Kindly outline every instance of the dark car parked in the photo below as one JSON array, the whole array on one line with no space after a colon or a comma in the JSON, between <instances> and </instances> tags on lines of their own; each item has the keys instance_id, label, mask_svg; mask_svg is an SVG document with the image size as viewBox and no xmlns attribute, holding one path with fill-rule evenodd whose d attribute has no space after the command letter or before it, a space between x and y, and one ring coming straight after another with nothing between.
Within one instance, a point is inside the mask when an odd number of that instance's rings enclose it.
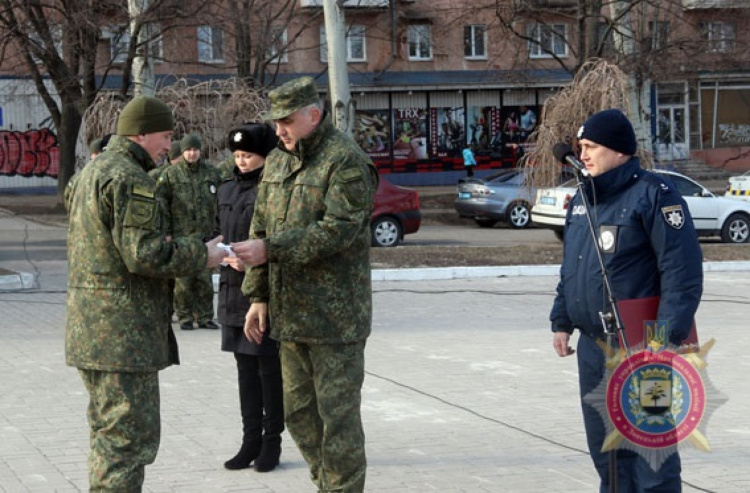
<instances>
[{"instance_id":1,"label":"dark car parked","mask_svg":"<svg viewBox=\"0 0 750 493\"><path fill-rule=\"evenodd\" d=\"M381 176L378 188L376 192L374 208L371 218L371 234L373 246L390 247L398 245L404 235L418 232L421 222L421 217L418 193L413 190L391 184L387 179Z\"/></svg>"}]
</instances>

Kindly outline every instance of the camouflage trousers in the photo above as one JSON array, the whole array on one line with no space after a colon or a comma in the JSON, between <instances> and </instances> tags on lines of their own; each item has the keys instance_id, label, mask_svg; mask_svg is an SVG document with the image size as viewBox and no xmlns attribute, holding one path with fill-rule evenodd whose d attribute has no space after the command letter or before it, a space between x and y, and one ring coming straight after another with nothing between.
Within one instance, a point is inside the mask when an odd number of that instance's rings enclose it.
<instances>
[{"instance_id":1,"label":"camouflage trousers","mask_svg":"<svg viewBox=\"0 0 750 493\"><path fill-rule=\"evenodd\" d=\"M186 321L205 322L213 319L214 315L214 308L213 304L214 294L212 279L212 270L206 269L196 276L182 277L176 278L175 282L174 297L174 310L180 322Z\"/></svg>"},{"instance_id":2,"label":"camouflage trousers","mask_svg":"<svg viewBox=\"0 0 750 493\"><path fill-rule=\"evenodd\" d=\"M288 430L309 466L312 480L321 492L361 493L364 489L366 471L365 438L360 415L361 389L364 378L364 341L351 344L302 344L285 341L281 343L282 372L285 418Z\"/></svg>"},{"instance_id":3,"label":"camouflage trousers","mask_svg":"<svg viewBox=\"0 0 750 493\"><path fill-rule=\"evenodd\" d=\"M90 492L140 492L145 476L145 466L154 462L160 443L160 405L158 372L128 373L78 369L90 397L87 415L90 427L90 451L88 460L90 487Z\"/></svg>"}]
</instances>

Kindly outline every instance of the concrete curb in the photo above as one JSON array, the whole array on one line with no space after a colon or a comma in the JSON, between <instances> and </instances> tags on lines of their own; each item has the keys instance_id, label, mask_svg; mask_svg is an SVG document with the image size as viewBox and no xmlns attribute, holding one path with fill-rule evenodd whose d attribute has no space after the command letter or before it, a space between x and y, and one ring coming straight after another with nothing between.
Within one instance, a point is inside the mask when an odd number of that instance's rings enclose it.
<instances>
[{"instance_id":1,"label":"concrete curb","mask_svg":"<svg viewBox=\"0 0 750 493\"><path fill-rule=\"evenodd\" d=\"M560 265L534 265L466 267L424 268L385 269L372 269L372 282L445 280L494 277L551 276L555 276L559 274ZM0 291L8 291L32 288L35 284L35 275L31 273L20 272L14 275L0 276ZM750 271L750 261L727 261L725 262L703 262L703 272L745 272ZM219 287L219 275L215 273L212 277L215 293Z\"/></svg>"},{"instance_id":2,"label":"concrete curb","mask_svg":"<svg viewBox=\"0 0 750 493\"><path fill-rule=\"evenodd\" d=\"M5 291L14 291L27 289L31 289L36 286L36 277L34 273L20 272L16 273L16 274L0 276L0 292Z\"/></svg>"}]
</instances>

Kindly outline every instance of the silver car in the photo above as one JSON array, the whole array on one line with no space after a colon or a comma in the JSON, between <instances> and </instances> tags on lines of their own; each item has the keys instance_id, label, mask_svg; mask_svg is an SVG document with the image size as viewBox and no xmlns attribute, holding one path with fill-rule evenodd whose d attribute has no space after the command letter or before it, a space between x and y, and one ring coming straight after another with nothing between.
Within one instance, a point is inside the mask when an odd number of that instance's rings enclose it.
<instances>
[{"instance_id":1,"label":"silver car","mask_svg":"<svg viewBox=\"0 0 750 493\"><path fill-rule=\"evenodd\" d=\"M473 218L480 227L492 227L498 222L505 222L515 228L526 228L530 222L530 208L537 191L527 183L529 168L517 169L505 170L482 179L476 178L462 178L458 183L458 195L454 203L454 207L460 216Z\"/></svg>"}]
</instances>

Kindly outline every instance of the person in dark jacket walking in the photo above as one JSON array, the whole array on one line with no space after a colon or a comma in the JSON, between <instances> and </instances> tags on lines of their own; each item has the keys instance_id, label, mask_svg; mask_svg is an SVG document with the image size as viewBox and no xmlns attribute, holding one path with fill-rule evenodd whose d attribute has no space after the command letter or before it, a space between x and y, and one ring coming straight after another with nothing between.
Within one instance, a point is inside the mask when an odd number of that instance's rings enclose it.
<instances>
[{"instance_id":1,"label":"person in dark jacket walking","mask_svg":"<svg viewBox=\"0 0 750 493\"><path fill-rule=\"evenodd\" d=\"M281 434L284 429L282 379L278 343L265 334L261 343L250 341L243 332L245 316L250 307L250 300L242 294L241 288L245 272L245 263L237 257L227 257L221 268L217 315L222 331L222 350L233 352L237 365L240 406L243 429L242 445L238 453L223 464L230 470L247 468L252 463L256 472L272 471L279 462L281 451ZM227 243L243 241L248 238L259 182L266 156L279 144L273 128L266 124L253 123L229 131L228 146L236 161L232 178L223 182L218 191L218 204L214 233L221 234Z\"/></svg>"},{"instance_id":2,"label":"person in dark jacket walking","mask_svg":"<svg viewBox=\"0 0 750 493\"><path fill-rule=\"evenodd\" d=\"M620 110L605 110L591 116L580 129L581 158L592 178L584 187L615 299L624 300L659 296L658 319L667 325L669 343L677 346L688 336L702 293L702 254L687 205L675 187L667 180L641 168L636 153L637 143L631 123ZM609 311L601 270L580 194L571 199L566 220L563 260L557 292L551 313L554 349L561 358L576 353L569 345L570 335L576 327L581 331L577 346L580 393L582 399L599 385L605 374L605 355L601 346L606 336L598 313ZM677 452L668 457L658 471L653 471L646 460L632 451L617 450L618 492L681 492L681 463ZM601 452L606 433L604 419L593 406L582 401L584 422L590 454L601 480L600 489L605 493L609 486L609 454Z\"/></svg>"}]
</instances>

